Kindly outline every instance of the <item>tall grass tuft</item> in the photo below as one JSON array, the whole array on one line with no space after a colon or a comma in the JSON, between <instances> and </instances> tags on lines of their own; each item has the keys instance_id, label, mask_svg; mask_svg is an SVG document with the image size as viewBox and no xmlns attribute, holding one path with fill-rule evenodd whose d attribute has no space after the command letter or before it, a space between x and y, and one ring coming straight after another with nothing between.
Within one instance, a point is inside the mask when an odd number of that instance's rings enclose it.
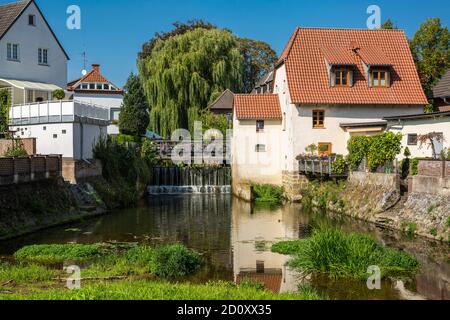
<instances>
[{"instance_id":1,"label":"tall grass tuft","mask_svg":"<svg viewBox=\"0 0 450 320\"><path fill-rule=\"evenodd\" d=\"M253 198L256 203L277 204L281 204L284 199L284 191L282 187L274 185L252 185L253 194Z\"/></svg>"},{"instance_id":2,"label":"tall grass tuft","mask_svg":"<svg viewBox=\"0 0 450 320\"><path fill-rule=\"evenodd\" d=\"M371 237L366 235L355 233L347 234L342 231L337 229L326 228L324 229L316 230L311 238L304 240L277 243L272 249L275 252L292 255L293 257L289 263L291 267L297 268L310 273L319 273L326 274L335 278L346 278L367 279L368 275L367 271L370 266L376 266L380 267L383 279L388 276L413 274L419 269L420 265L416 258L405 253L384 247L380 245Z\"/></svg>"},{"instance_id":3,"label":"tall grass tuft","mask_svg":"<svg viewBox=\"0 0 450 320\"><path fill-rule=\"evenodd\" d=\"M98 245L70 244L66 244L64 245L33 245L24 247L16 252L14 256L17 260L22 261L44 263L57 263L69 260L78 261L82 261L96 257L100 254L100 249Z\"/></svg>"}]
</instances>

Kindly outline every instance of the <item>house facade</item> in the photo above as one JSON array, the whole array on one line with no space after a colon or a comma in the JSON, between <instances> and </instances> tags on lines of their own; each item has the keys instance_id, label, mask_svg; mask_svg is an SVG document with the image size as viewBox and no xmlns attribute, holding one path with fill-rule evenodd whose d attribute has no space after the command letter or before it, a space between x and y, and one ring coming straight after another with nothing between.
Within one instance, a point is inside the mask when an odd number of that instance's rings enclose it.
<instances>
[{"instance_id":1,"label":"house facade","mask_svg":"<svg viewBox=\"0 0 450 320\"><path fill-rule=\"evenodd\" d=\"M113 135L119 134L119 129L118 124L120 111L123 101L123 90L115 85L101 74L99 64L93 64L91 71L81 78L73 81L67 84L67 91L72 94L71 99L89 104L103 107L108 109L110 113L110 119L112 123L108 127L108 134Z\"/></svg>"},{"instance_id":2,"label":"house facade","mask_svg":"<svg viewBox=\"0 0 450 320\"><path fill-rule=\"evenodd\" d=\"M320 154L347 154L347 140L354 135L371 135L383 132L386 128L384 117L423 113L423 108L427 103L404 32L397 30L362 30L338 29L298 28L292 36L280 57L274 71L273 95L278 98L278 105L261 101L252 105L254 124L253 130L249 130L248 119L238 119L245 108L235 97L234 111L235 115L234 142L238 145L242 143L240 139L245 131L253 136L247 140L257 140L259 157L265 159L265 163L277 163L277 173L258 177L258 183L283 182L283 175L298 172L297 156L307 153L308 146L313 145L317 146ZM265 125L268 120L262 111L267 108L281 117L269 134L256 128ZM239 169L234 177L237 183L253 182L256 176ZM253 171L264 166L264 164L252 164ZM237 161L235 154L233 160L234 166L243 167ZM254 101L256 95L247 95L247 99ZM255 147L250 144L246 147L252 151ZM261 141L268 141L266 145Z\"/></svg>"},{"instance_id":3,"label":"house facade","mask_svg":"<svg viewBox=\"0 0 450 320\"><path fill-rule=\"evenodd\" d=\"M67 64L70 59L34 0L17 2L0 6L0 88L7 89L11 92L13 104L29 103L39 101L47 101L52 99L52 92L57 89L63 89L67 80Z\"/></svg>"},{"instance_id":4,"label":"house facade","mask_svg":"<svg viewBox=\"0 0 450 320\"><path fill-rule=\"evenodd\" d=\"M11 96L12 105L9 111L9 128L16 138L36 138L36 154L46 155L51 154L62 155L63 158L76 160L93 159L92 146L102 135L106 134L106 129L110 121L110 114L107 108L92 105L82 101L56 101L51 94L57 89L65 89L67 82L67 64L69 57L34 0L26 0L0 6L0 90L7 90Z\"/></svg>"},{"instance_id":5,"label":"house facade","mask_svg":"<svg viewBox=\"0 0 450 320\"><path fill-rule=\"evenodd\" d=\"M438 111L443 112L450 111L450 68L444 75L438 83L433 90L433 98L435 110Z\"/></svg>"}]
</instances>

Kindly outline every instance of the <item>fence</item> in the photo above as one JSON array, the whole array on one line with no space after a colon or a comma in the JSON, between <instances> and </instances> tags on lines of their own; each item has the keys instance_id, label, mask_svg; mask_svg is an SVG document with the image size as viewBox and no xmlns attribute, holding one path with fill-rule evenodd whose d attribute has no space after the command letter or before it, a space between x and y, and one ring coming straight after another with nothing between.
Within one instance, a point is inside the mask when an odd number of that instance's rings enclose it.
<instances>
[{"instance_id":1,"label":"fence","mask_svg":"<svg viewBox=\"0 0 450 320\"><path fill-rule=\"evenodd\" d=\"M30 182L33 181L45 180L62 176L62 156L38 156L14 158L0 158L0 185L6 185Z\"/></svg>"},{"instance_id":2,"label":"fence","mask_svg":"<svg viewBox=\"0 0 450 320\"><path fill-rule=\"evenodd\" d=\"M335 155L330 157L312 157L296 158L299 162L299 169L300 173L307 175L317 176L340 177L346 177L348 173L344 171L340 173L336 172L334 165L336 159Z\"/></svg>"}]
</instances>

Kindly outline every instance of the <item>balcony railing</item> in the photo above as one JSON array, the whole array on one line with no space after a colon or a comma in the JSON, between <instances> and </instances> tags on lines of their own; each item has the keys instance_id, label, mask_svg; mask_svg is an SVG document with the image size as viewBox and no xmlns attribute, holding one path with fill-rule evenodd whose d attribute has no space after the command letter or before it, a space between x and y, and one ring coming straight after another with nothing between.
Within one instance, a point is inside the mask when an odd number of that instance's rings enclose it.
<instances>
[{"instance_id":1,"label":"balcony railing","mask_svg":"<svg viewBox=\"0 0 450 320\"><path fill-rule=\"evenodd\" d=\"M77 101L47 101L49 102L36 103L21 105L16 105L11 108L9 114L9 125L27 125L49 123L73 122L78 118L85 118L106 121L110 121L110 112L108 108Z\"/></svg>"}]
</instances>

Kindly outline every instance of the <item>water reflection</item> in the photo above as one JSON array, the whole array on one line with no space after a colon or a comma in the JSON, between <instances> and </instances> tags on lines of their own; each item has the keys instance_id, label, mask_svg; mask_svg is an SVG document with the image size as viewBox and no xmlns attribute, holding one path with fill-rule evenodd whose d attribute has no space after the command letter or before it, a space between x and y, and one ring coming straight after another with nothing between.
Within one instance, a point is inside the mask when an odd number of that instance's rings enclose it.
<instances>
[{"instance_id":1,"label":"water reflection","mask_svg":"<svg viewBox=\"0 0 450 320\"><path fill-rule=\"evenodd\" d=\"M203 254L205 264L202 271L187 280L202 283L212 280L234 281L238 283L247 280L254 280L264 283L269 290L278 292L295 291L298 287L300 281L298 273L286 267L288 257L270 252L271 244L282 240L304 238L309 236L315 227L325 225L341 226L344 230L363 232L375 236L379 242L414 254L423 264L422 270L415 280L405 284L405 290L395 288L395 283L390 281L383 282L382 290L369 291L364 283L348 281L332 281L324 277L314 277L310 280L318 290L333 299L397 299L421 296L431 299L450 299L450 281L449 246L420 239L413 240L403 237L400 233L381 229L371 224L340 216L311 214L303 212L300 206L293 204L278 208L253 207L249 204L226 195L183 195L179 196L159 196L151 197L137 209L123 210L98 218L67 226L55 228L10 241L0 243L0 254L9 255L24 245L46 243L69 243L132 242L154 244L181 242Z\"/></svg>"}]
</instances>

